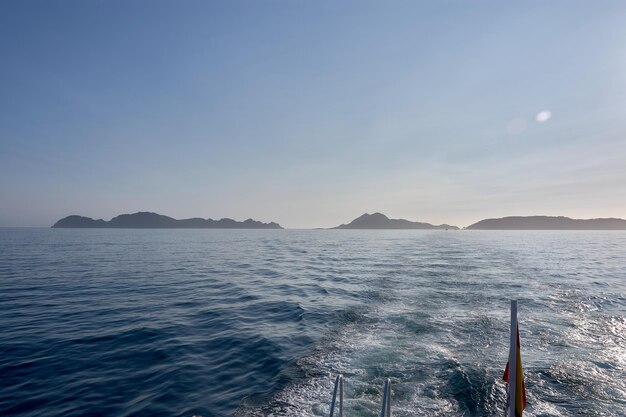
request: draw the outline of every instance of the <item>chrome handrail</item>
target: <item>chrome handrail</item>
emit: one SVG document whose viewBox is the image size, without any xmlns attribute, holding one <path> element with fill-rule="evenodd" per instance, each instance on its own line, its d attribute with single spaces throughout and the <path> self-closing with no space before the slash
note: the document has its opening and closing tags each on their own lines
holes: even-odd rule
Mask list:
<svg viewBox="0 0 626 417">
<path fill-rule="evenodd" d="M 391 417 L 391 382 L 389 378 L 387 378 L 384 384 L 383 393 L 383 397 L 382 408 L 380 416 L 383 417 Z"/>
<path fill-rule="evenodd" d="M 337 394 L 339 394 L 339 417 L 343 417 L 343 400 L 344 398 L 343 375 L 339 374 L 335 380 L 332 401 L 330 407 L 330 413 L 329 417 L 333 417 L 337 401 Z M 391 417 L 391 381 L 388 377 L 384 382 L 382 407 L 380 417 Z"/>
<path fill-rule="evenodd" d="M 343 376 L 341 375 L 337 375 L 334 386 L 333 396 L 331 404 L 330 413 L 330 417 L 333 417 L 335 407 L 336 399 L 339 390 L 339 417 L 343 417 Z"/>
</svg>

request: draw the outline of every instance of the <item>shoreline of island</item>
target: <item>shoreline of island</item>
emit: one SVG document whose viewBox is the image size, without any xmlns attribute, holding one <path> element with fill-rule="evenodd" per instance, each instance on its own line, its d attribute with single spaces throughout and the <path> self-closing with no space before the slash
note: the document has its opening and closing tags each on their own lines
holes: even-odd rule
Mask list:
<svg viewBox="0 0 626 417">
<path fill-rule="evenodd" d="M 433 224 L 403 219 L 392 219 L 381 213 L 377 212 L 370 214 L 366 213 L 347 223 L 328 228 L 313 228 L 309 230 L 491 230 L 626 230 L 626 220 L 618 218 L 575 219 L 563 216 L 512 216 L 484 219 L 463 228 L 447 224 Z M 114 217 L 109 221 L 76 215 L 72 215 L 62 218 L 54 224 L 51 228 L 149 229 L 285 229 L 278 223 L 273 221 L 266 223 L 251 219 L 237 221 L 230 218 L 223 218 L 218 220 L 198 218 L 178 219 L 152 212 L 138 212 L 131 214 L 122 214 Z"/>
</svg>

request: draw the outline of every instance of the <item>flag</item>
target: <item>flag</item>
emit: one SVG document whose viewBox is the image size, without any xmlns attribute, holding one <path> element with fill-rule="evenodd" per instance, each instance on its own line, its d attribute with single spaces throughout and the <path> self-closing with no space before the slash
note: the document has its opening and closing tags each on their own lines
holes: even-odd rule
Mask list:
<svg viewBox="0 0 626 417">
<path fill-rule="evenodd" d="M 516 351 L 517 355 L 516 360 L 517 364 L 516 371 L 516 382 L 515 405 L 515 417 L 522 417 L 523 411 L 526 407 L 526 393 L 523 374 L 521 356 L 520 347 L 519 324 L 517 327 L 517 347 Z M 503 380 L 508 383 L 509 381 L 509 361 L 507 361 L 505 371 L 503 376 Z"/>
</svg>

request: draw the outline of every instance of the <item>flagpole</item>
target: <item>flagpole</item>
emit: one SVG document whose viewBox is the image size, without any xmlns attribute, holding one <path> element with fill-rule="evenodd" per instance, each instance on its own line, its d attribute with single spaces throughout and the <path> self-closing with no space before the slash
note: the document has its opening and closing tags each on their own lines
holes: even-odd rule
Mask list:
<svg viewBox="0 0 626 417">
<path fill-rule="evenodd" d="M 511 300 L 511 328 L 510 341 L 509 364 L 508 389 L 508 417 L 515 417 L 516 402 L 517 362 L 517 300 Z"/>
</svg>

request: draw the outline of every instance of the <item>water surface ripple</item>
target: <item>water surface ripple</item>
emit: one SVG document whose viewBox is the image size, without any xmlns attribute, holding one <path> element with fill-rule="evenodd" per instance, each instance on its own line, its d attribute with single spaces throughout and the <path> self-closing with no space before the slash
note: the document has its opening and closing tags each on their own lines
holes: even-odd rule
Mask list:
<svg viewBox="0 0 626 417">
<path fill-rule="evenodd" d="M 341 371 L 346 377 L 346 416 L 376 416 L 379 410 L 383 379 L 392 378 L 394 416 L 503 416 L 505 393 L 501 376 L 507 353 L 509 299 L 519 298 L 523 361 L 527 383 L 529 416 L 626 416 L 626 232 L 389 231 L 0 229 L 0 415 L 15 416 L 322 416 L 328 414 L 333 375 Z"/>
</svg>

